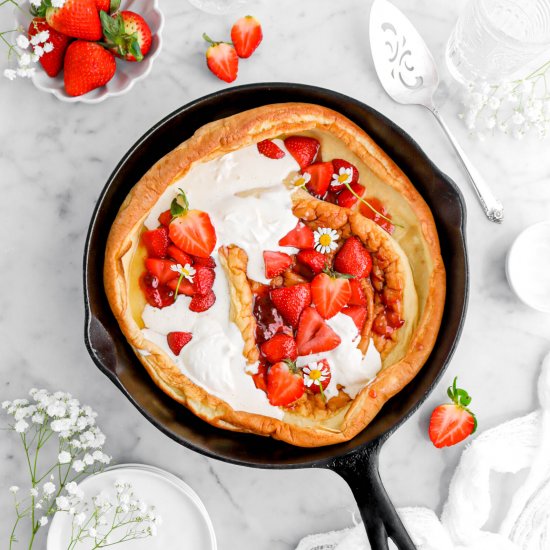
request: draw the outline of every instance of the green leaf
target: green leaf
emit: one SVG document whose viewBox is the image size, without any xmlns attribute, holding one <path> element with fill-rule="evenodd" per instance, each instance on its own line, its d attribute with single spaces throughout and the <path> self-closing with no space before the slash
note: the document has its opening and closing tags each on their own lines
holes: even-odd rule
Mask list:
<svg viewBox="0 0 550 550">
<path fill-rule="evenodd" d="M 132 40 L 130 45 L 129 52 L 135 58 L 137 62 L 143 61 L 143 57 L 139 43 L 138 39 L 133 39 L 135 40 Z"/>
<path fill-rule="evenodd" d="M 117 12 L 120 7 L 121 1 L 122 0 L 111 0 L 110 5 L 110 12 L 111 14 Z"/>
<path fill-rule="evenodd" d="M 189 209 L 189 204 L 185 192 L 181 188 L 179 189 L 180 193 L 173 200 L 171 204 L 170 211 L 173 218 L 178 217 L 186 213 Z"/>
<path fill-rule="evenodd" d="M 352 279 L 356 277 L 354 275 L 346 274 L 341 273 L 334 270 L 329 267 L 326 263 L 324 269 L 323 267 L 323 272 L 333 278 L 350 279 Z"/>
</svg>

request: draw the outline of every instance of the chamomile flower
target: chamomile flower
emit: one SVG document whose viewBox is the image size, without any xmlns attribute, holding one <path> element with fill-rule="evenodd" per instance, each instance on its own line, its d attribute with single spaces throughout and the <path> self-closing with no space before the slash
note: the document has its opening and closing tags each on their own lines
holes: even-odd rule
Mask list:
<svg viewBox="0 0 550 550">
<path fill-rule="evenodd" d="M 353 177 L 353 172 L 352 168 L 341 167 L 338 172 L 339 173 L 334 173 L 332 177 L 331 186 L 339 188 L 344 185 L 351 184 Z"/>
<path fill-rule="evenodd" d="M 292 187 L 299 188 L 305 186 L 311 179 L 311 174 L 307 172 L 301 174 L 297 174 L 291 181 L 291 183 Z"/>
<path fill-rule="evenodd" d="M 314 385 L 321 387 L 323 382 L 325 382 L 330 376 L 330 370 L 328 364 L 324 361 L 320 361 L 318 362 L 314 362 L 307 365 L 302 369 L 304 380 L 304 382 L 307 387 L 311 387 Z"/>
<path fill-rule="evenodd" d="M 192 283 L 195 275 L 196 271 L 190 264 L 186 264 L 182 268 L 181 264 L 170 265 L 170 269 L 180 275 L 180 279 L 182 277 L 186 279 Z"/>
<path fill-rule="evenodd" d="M 339 238 L 338 232 L 336 230 L 329 228 L 318 228 L 314 233 L 314 246 L 315 250 L 324 254 L 331 252 L 337 248 L 337 242 Z"/>
</svg>

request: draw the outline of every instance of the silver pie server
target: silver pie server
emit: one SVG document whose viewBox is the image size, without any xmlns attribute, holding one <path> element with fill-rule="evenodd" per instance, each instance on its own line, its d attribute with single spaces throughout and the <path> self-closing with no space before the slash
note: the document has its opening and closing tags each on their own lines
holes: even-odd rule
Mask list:
<svg viewBox="0 0 550 550">
<path fill-rule="evenodd" d="M 377 74 L 384 89 L 392 99 L 403 104 L 419 104 L 430 110 L 451 142 L 467 173 L 468 177 L 489 220 L 498 223 L 503 221 L 503 205 L 495 196 L 482 176 L 470 161 L 444 121 L 434 103 L 433 96 L 439 84 L 439 78 L 435 62 L 425 42 L 413 25 L 403 13 L 387 0 L 374 0 L 370 15 L 370 40 L 372 56 Z"/>
</svg>

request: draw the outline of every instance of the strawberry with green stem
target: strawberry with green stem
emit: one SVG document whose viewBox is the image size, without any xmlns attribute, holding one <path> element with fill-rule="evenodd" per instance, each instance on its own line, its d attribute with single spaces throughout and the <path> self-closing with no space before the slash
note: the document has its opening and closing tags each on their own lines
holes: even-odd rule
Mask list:
<svg viewBox="0 0 550 550">
<path fill-rule="evenodd" d="M 206 52 L 206 57 L 207 65 L 211 72 L 220 79 L 228 83 L 232 82 L 237 78 L 238 70 L 238 56 L 234 47 L 231 43 L 220 41 L 217 42 L 213 40 L 204 32 L 203 37 L 210 45 Z"/>
<path fill-rule="evenodd" d="M 322 273 L 315 276 L 310 285 L 312 301 L 320 315 L 325 319 L 331 318 L 341 311 L 348 303 L 352 294 L 351 288 L 349 280 L 353 275 L 340 273 L 325 267 Z"/>
<path fill-rule="evenodd" d="M 117 13 L 111 16 L 105 11 L 100 11 L 100 17 L 102 25 L 105 45 L 113 54 L 127 61 L 134 62 L 141 62 L 146 54 L 150 51 L 152 43 L 152 34 L 149 26 L 142 16 L 132 11 L 125 10 Z"/>
</svg>

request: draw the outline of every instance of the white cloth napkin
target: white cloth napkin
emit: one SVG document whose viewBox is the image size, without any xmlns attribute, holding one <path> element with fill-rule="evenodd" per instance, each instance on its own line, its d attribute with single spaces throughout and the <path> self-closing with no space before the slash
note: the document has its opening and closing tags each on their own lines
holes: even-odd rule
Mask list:
<svg viewBox="0 0 550 550">
<path fill-rule="evenodd" d="M 539 409 L 525 416 L 514 419 L 481 433 L 464 451 L 450 485 L 448 498 L 440 519 L 432 510 L 424 508 L 400 508 L 398 512 L 413 541 L 419 550 L 550 550 L 550 353 L 542 362 L 542 370 L 538 383 Z M 528 468 L 527 478 L 514 495 L 498 533 L 482 530 L 491 513 L 490 476 L 492 471 L 503 473 L 515 473 Z M 340 531 L 308 536 L 302 540 L 296 550 L 368 550 L 370 547 L 362 523 Z M 390 541 L 390 548 L 396 548 Z"/>
</svg>

